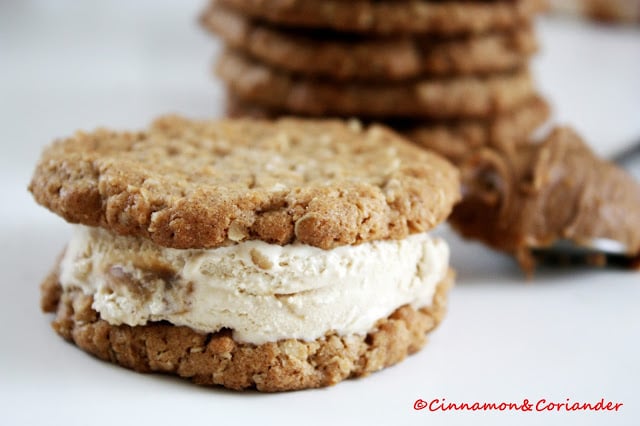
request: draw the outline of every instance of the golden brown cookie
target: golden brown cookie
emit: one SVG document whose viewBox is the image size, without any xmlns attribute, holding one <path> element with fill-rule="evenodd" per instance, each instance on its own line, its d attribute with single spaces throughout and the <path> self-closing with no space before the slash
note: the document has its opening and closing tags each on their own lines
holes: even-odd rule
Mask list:
<svg viewBox="0 0 640 426">
<path fill-rule="evenodd" d="M 244 101 L 268 108 L 287 111 L 293 114 L 324 116 L 328 115 L 378 117 L 388 119 L 393 117 L 434 118 L 487 118 L 512 109 L 534 95 L 535 90 L 528 71 L 524 70 L 484 77 L 461 77 L 450 79 L 434 79 L 392 84 L 341 83 L 294 76 L 277 70 L 251 60 L 237 52 L 227 51 L 218 59 L 217 73 L 227 84 L 233 95 Z"/>
<path fill-rule="evenodd" d="M 450 1 L 407 0 L 403 1 L 385 0 L 381 1 L 363 0 L 219 0 L 221 4 L 247 15 L 277 24 L 299 27 L 327 28 L 348 32 L 358 32 L 383 34 L 414 33 L 446 34 L 479 33 L 514 28 L 531 19 L 537 13 L 546 9 L 545 0 Z"/>
<path fill-rule="evenodd" d="M 467 155 L 484 146 L 495 146 L 504 149 L 520 143 L 527 143 L 529 136 L 550 117 L 550 107 L 542 97 L 536 96 L 513 110 L 488 120 L 469 120 L 437 122 L 425 120 L 418 123 L 414 120 L 391 122 L 385 123 L 412 141 L 445 157 L 455 164 L 462 162 Z M 230 117 L 277 118 L 288 114 L 264 108 L 248 103 L 243 102 L 232 95 L 228 93 L 226 104 L 226 114 Z"/>
<path fill-rule="evenodd" d="M 52 326 L 60 335 L 96 357 L 143 373 L 156 372 L 181 376 L 201 385 L 220 385 L 237 390 L 252 388 L 267 392 L 312 388 L 333 385 L 346 378 L 363 376 L 401 361 L 408 355 L 417 352 L 426 342 L 426 334 L 437 326 L 445 314 L 448 288 L 454 283 L 451 271 L 438 286 L 431 307 L 415 309 L 407 305 L 399 308 L 388 317 L 379 320 L 368 334 L 345 336 L 330 333 L 314 341 L 306 341 L 291 339 L 255 345 L 235 342 L 229 329 L 211 333 L 199 333 L 187 327 L 174 326 L 166 323 L 153 323 L 142 326 L 112 325 L 102 319 L 92 307 L 92 298 L 77 291 L 62 291 L 55 271 L 42 284 L 43 309 L 57 314 Z"/>
<path fill-rule="evenodd" d="M 640 259 L 640 185 L 628 174 L 613 164 L 599 158 L 569 128 L 558 128 L 541 144 L 522 144 L 513 152 L 487 149 L 480 150 L 462 164 L 464 198 L 454 211 L 451 222 L 464 236 L 480 240 L 492 247 L 515 255 L 525 271 L 531 273 L 536 263 L 531 251 L 550 248 L 560 240 L 570 240 L 575 245 L 587 247 L 599 239 L 616 241 L 627 249 L 621 255 L 627 258 L 629 266 Z M 599 261 L 606 263 L 606 258 L 601 257 Z"/>
<path fill-rule="evenodd" d="M 211 7 L 201 16 L 202 23 L 207 29 L 220 36 L 226 44 L 256 58 L 265 63 L 289 72 L 310 75 L 326 76 L 336 80 L 376 80 L 383 81 L 407 79 L 427 75 L 461 75 L 508 71 L 525 66 L 529 58 L 537 49 L 537 41 L 531 28 L 526 26 L 506 32 L 453 39 L 439 39 L 432 37 L 399 36 L 390 38 L 349 36 L 342 34 L 313 32 L 274 27 L 246 17 L 213 1 Z"/>
<path fill-rule="evenodd" d="M 178 248 L 207 248 L 221 246 L 230 240 L 230 232 L 278 244 L 298 242 L 324 248 L 388 238 L 402 238 L 411 233 L 427 231 L 447 217 L 458 196 L 457 170 L 441 158 L 419 150 L 390 130 L 376 125 L 366 129 L 336 121 L 286 119 L 275 122 L 245 120 L 209 121 L 191 121 L 177 117 L 166 117 L 156 121 L 146 132 L 120 133 L 104 130 L 79 134 L 56 143 L 45 150 L 29 187 L 37 201 L 70 222 L 102 227 L 119 234 L 145 237 L 162 246 Z M 265 169 L 265 164 L 275 164 L 272 169 Z"/>
</svg>

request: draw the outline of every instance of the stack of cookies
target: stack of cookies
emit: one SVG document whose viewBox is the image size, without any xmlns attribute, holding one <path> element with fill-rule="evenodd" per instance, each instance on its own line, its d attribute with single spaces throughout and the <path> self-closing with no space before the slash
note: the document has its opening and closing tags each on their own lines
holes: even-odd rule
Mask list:
<svg viewBox="0 0 640 426">
<path fill-rule="evenodd" d="M 523 140 L 548 118 L 549 111 L 546 102 L 537 94 L 527 67 L 529 59 L 538 47 L 531 23 L 532 18 L 546 6 L 544 0 L 429 0 L 376 1 L 372 0 L 212 0 L 202 17 L 203 26 L 223 39 L 227 47 L 217 61 L 216 73 L 228 85 L 227 114 L 233 116 L 275 117 L 281 115 L 355 117 L 368 121 L 384 122 L 403 132 L 416 142 L 457 162 L 474 147 L 507 144 L 514 140 Z"/>
</svg>

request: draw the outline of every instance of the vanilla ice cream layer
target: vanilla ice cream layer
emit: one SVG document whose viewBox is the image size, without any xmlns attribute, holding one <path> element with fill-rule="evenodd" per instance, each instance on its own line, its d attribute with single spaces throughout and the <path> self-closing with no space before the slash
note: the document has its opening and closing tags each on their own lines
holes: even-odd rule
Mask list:
<svg viewBox="0 0 640 426">
<path fill-rule="evenodd" d="M 449 249 L 445 242 L 422 233 L 400 240 L 377 241 L 327 250 L 300 244 L 280 246 L 259 241 L 247 241 L 213 249 L 173 249 L 161 247 L 141 238 L 118 236 L 100 228 L 77 226 L 61 263 L 60 282 L 64 289 L 80 288 L 84 294 L 93 296 L 93 307 L 105 321 L 115 325 L 124 324 L 135 326 L 163 320 L 207 333 L 230 328 L 236 341 L 258 344 L 290 338 L 312 341 L 333 330 L 341 335 L 365 334 L 371 330 L 378 319 L 385 318 L 402 305 L 409 304 L 416 308 L 431 305 L 437 284 L 444 279 L 448 271 Z"/>
</svg>

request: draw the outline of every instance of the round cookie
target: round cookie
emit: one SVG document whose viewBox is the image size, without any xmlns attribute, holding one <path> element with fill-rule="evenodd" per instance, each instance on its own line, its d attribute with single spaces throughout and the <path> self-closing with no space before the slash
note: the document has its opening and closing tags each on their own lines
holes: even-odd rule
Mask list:
<svg viewBox="0 0 640 426">
<path fill-rule="evenodd" d="M 336 115 L 343 116 L 437 118 L 487 118 L 512 109 L 534 95 L 535 89 L 528 71 L 524 70 L 485 77 L 462 77 L 451 79 L 433 79 L 393 84 L 340 83 L 324 81 L 290 75 L 251 60 L 237 52 L 227 51 L 220 56 L 216 69 L 217 73 L 227 84 L 230 91 L 241 100 L 272 109 L 288 111 L 293 114 L 316 116 Z"/>
<path fill-rule="evenodd" d="M 539 127 L 549 118 L 550 112 L 549 106 L 543 98 L 536 96 L 510 112 L 504 113 L 494 118 L 487 120 L 475 120 L 434 123 L 424 122 L 419 124 L 415 122 L 386 123 L 409 139 L 421 146 L 436 152 L 456 164 L 462 162 L 467 155 L 483 146 L 498 146 L 504 149 L 528 140 L 529 135 Z M 231 117 L 277 118 L 288 114 L 259 107 L 255 105 L 244 103 L 232 95 L 228 94 L 226 105 L 226 114 Z"/>
<path fill-rule="evenodd" d="M 227 45 L 244 52 L 272 66 L 294 73 L 309 75 L 327 76 L 335 80 L 376 80 L 385 81 L 406 79 L 427 75 L 479 74 L 508 71 L 525 66 L 530 56 L 537 50 L 537 42 L 531 27 L 518 28 L 508 32 L 453 39 L 432 40 L 434 38 L 403 36 L 388 38 L 378 38 L 307 33 L 274 27 L 246 17 L 214 2 L 201 18 L 203 24 L 207 29 L 221 37 Z"/>
<path fill-rule="evenodd" d="M 42 307 L 48 312 L 57 313 L 52 326 L 60 335 L 98 358 L 141 372 L 159 372 L 178 375 L 203 385 L 220 385 L 237 390 L 252 388 L 267 392 L 312 388 L 333 385 L 346 378 L 363 376 L 402 361 L 406 356 L 416 352 L 426 343 L 426 334 L 437 326 L 445 314 L 448 288 L 453 284 L 453 272 L 449 273 L 437 287 L 431 307 L 415 309 L 407 305 L 399 308 L 388 317 L 378 321 L 367 335 L 340 336 L 332 332 L 314 342 L 292 339 L 255 345 L 235 342 L 229 330 L 206 334 L 199 333 L 189 328 L 162 323 L 155 323 L 142 326 L 112 325 L 103 320 L 92 307 L 92 298 L 79 292 L 63 292 L 58 281 L 58 274 L 56 270 L 42 284 Z"/>
<path fill-rule="evenodd" d="M 403 1 L 385 0 L 380 1 L 364 0 L 218 0 L 221 4 L 247 15 L 277 24 L 298 27 L 334 29 L 339 31 L 383 34 L 414 33 L 447 34 L 479 33 L 516 28 L 533 17 L 537 13 L 543 11 L 547 6 L 545 0 L 439 1 L 407 0 Z"/>
<path fill-rule="evenodd" d="M 437 156 L 419 150 L 390 130 L 376 125 L 366 129 L 338 121 L 284 119 L 276 122 L 241 120 L 198 122 L 175 117 L 166 117 L 156 121 L 147 131 L 136 133 L 118 133 L 102 130 L 91 133 L 77 133 L 74 137 L 57 142 L 45 150 L 29 187 L 37 201 L 70 222 L 102 227 L 118 234 L 148 238 L 158 245 L 177 248 L 213 248 L 239 239 L 259 239 L 268 243 L 286 244 L 298 242 L 326 249 L 338 246 L 388 238 L 399 239 L 412 233 L 427 231 L 447 217 L 458 196 L 457 172 L 449 163 Z M 266 170 L 264 164 L 274 158 L 278 159 L 277 167 Z"/>
</svg>

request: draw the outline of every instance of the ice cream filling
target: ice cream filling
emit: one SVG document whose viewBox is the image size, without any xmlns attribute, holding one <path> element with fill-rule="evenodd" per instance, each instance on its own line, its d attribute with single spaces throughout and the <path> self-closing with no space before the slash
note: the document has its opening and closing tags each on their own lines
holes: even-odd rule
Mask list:
<svg viewBox="0 0 640 426">
<path fill-rule="evenodd" d="M 212 249 L 172 249 L 159 246 L 146 239 L 116 235 L 100 228 L 77 226 L 61 263 L 60 282 L 64 289 L 78 289 L 94 298 L 92 307 L 110 324 L 137 326 L 156 321 L 167 321 L 175 325 L 186 326 L 204 333 L 216 332 L 224 328 L 232 329 L 234 340 L 256 344 L 291 338 L 313 341 L 332 331 L 341 335 L 364 334 L 372 330 L 378 320 L 388 316 L 399 307 L 408 304 L 416 308 L 430 306 L 437 286 L 447 275 L 450 251 L 444 241 L 424 233 L 416 234 L 401 240 L 376 241 L 326 250 L 302 244 L 278 245 L 252 240 Z"/>
</svg>

